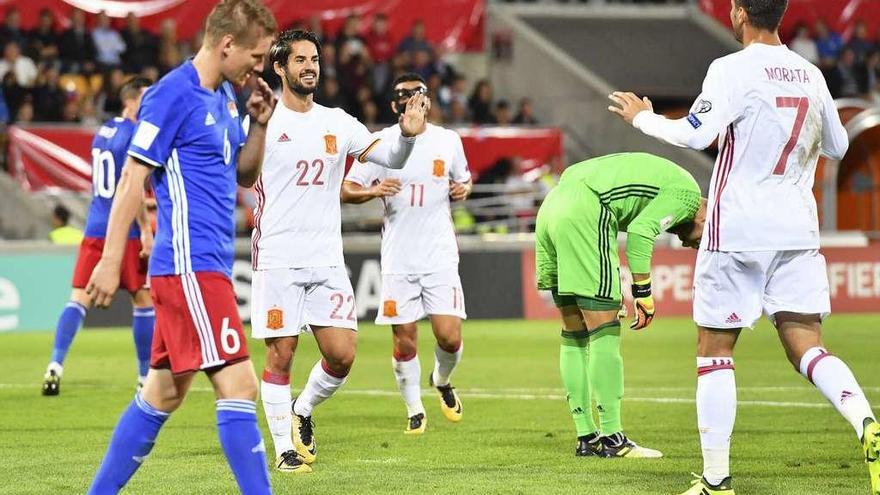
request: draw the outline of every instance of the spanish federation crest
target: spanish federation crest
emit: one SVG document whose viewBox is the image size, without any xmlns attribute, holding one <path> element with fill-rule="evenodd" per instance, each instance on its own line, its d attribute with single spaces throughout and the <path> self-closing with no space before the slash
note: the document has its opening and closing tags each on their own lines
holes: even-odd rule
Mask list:
<svg viewBox="0 0 880 495">
<path fill-rule="evenodd" d="M 283 320 L 283 311 L 278 308 L 273 308 L 268 311 L 267 316 L 267 320 L 266 327 L 270 330 L 278 330 L 284 327 Z"/>
<path fill-rule="evenodd" d="M 440 159 L 435 159 L 433 162 L 433 175 L 436 177 L 445 177 L 445 164 L 444 160 Z"/>
<path fill-rule="evenodd" d="M 336 136 L 331 134 L 327 134 L 324 136 L 325 146 L 325 152 L 328 154 L 337 154 Z"/>
</svg>

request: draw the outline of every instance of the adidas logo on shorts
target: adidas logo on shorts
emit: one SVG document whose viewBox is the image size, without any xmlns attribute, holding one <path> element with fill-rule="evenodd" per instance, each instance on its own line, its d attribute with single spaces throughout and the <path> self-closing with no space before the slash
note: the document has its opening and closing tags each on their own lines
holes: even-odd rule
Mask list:
<svg viewBox="0 0 880 495">
<path fill-rule="evenodd" d="M 735 312 L 729 315 L 725 321 L 725 323 L 729 324 L 742 323 L 741 319 L 738 316 Z"/>
</svg>

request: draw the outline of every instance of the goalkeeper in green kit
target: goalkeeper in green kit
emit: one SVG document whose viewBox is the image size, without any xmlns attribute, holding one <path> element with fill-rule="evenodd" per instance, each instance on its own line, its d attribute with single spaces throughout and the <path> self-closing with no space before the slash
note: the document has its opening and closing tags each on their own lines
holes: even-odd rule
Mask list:
<svg viewBox="0 0 880 495">
<path fill-rule="evenodd" d="M 634 318 L 629 328 L 640 330 L 650 325 L 655 312 L 650 279 L 651 257 L 656 237 L 663 231 L 676 234 L 687 247 L 698 247 L 703 228 L 706 207 L 697 183 L 689 173 L 671 161 L 645 153 L 619 153 L 576 163 L 565 170 L 557 186 L 548 194 L 537 215 L 536 234 L 536 277 L 538 290 L 550 290 L 563 322 L 560 369 L 565 390 L 578 435 L 577 456 L 644 458 L 662 458 L 662 452 L 639 446 L 626 437 L 621 422 L 621 404 L 624 386 L 623 365 L 620 350 L 620 323 L 618 313 L 622 309 L 617 232 L 626 232 L 626 255 L 633 278 Z M 592 416 L 591 397 L 595 399 L 600 425 L 596 425 Z"/>
</svg>

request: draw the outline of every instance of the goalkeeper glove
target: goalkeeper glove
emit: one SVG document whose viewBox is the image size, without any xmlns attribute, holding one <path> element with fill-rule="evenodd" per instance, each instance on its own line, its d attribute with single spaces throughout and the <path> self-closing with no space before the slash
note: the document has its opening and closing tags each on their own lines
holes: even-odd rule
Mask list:
<svg viewBox="0 0 880 495">
<path fill-rule="evenodd" d="M 630 326 L 631 330 L 640 330 L 646 328 L 653 320 L 655 313 L 655 307 L 652 295 L 650 278 L 632 284 L 632 290 L 634 309 L 634 318 Z"/>
</svg>

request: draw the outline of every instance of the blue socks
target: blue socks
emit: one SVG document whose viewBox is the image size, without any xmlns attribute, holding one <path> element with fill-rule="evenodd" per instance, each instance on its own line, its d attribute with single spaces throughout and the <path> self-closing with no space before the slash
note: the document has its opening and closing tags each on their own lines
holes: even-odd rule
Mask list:
<svg viewBox="0 0 880 495">
<path fill-rule="evenodd" d="M 50 361 L 62 364 L 77 332 L 81 326 L 86 313 L 86 308 L 77 302 L 73 301 L 69 301 L 64 308 L 58 320 L 56 329 L 54 345 Z"/>
<path fill-rule="evenodd" d="M 155 409 L 142 399 L 139 392 L 121 417 L 115 429 L 105 456 L 88 492 L 89 495 L 116 494 L 121 490 L 150 453 L 160 429 L 170 414 Z"/>
<path fill-rule="evenodd" d="M 149 370 L 153 332 L 155 320 L 155 311 L 153 307 L 145 308 L 133 308 L 132 329 L 138 362 L 139 376 L 144 378 Z"/>
<path fill-rule="evenodd" d="M 256 402 L 249 400 L 222 399 L 216 401 L 217 413 L 217 424 L 220 441 L 230 467 L 237 481 L 241 493 L 245 495 L 271 494 L 265 448 L 257 423 L 256 408 Z"/>
</svg>

